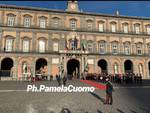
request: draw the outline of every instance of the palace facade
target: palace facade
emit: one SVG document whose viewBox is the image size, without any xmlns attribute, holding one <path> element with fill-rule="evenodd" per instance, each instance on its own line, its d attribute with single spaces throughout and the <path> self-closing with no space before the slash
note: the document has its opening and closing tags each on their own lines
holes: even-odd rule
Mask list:
<svg viewBox="0 0 150 113">
<path fill-rule="evenodd" d="M 78 1 L 68 1 L 66 10 L 53 10 L 42 8 L 28 7 L 24 7 L 9 5 L 0 5 L 0 61 L 1 79 L 21 80 L 26 76 L 39 74 L 41 72 L 45 75 L 49 77 L 50 75 L 54 76 L 59 73 L 61 67 L 69 75 L 80 73 L 84 72 L 86 67 L 88 67 L 88 73 L 103 73 L 120 74 L 130 72 L 141 74 L 144 79 L 150 79 L 150 18 L 138 17 L 121 16 L 118 11 L 113 15 L 84 12 L 79 10 Z"/>
</svg>

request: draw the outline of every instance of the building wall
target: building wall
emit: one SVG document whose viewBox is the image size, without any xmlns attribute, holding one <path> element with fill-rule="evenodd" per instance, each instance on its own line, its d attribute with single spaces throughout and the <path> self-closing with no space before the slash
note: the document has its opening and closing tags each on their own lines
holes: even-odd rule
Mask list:
<svg viewBox="0 0 150 113">
<path fill-rule="evenodd" d="M 147 45 L 150 43 L 149 34 L 147 34 L 146 26 L 150 24 L 150 19 L 130 18 L 126 18 L 114 16 L 114 17 L 109 16 L 81 14 L 79 13 L 67 13 L 55 12 L 39 11 L 23 9 L 18 10 L 10 8 L 0 8 L 0 14 L 2 18 L 0 21 L 1 26 L 0 35 L 0 46 L 1 44 L 0 61 L 2 62 L 3 58 L 9 57 L 13 59 L 14 63 L 14 73 L 13 78 L 18 79 L 22 76 L 21 71 L 22 62 L 27 61 L 30 67 L 34 74 L 35 72 L 35 63 L 37 59 L 42 58 L 46 59 L 47 63 L 47 75 L 55 75 L 59 73 L 58 68 L 60 64 L 63 55 L 64 58 L 64 67 L 66 71 L 67 60 L 71 59 L 67 57 L 65 51 L 64 52 L 65 46 L 65 40 L 69 40 L 71 38 L 75 36 L 78 38 L 79 42 L 78 48 L 82 47 L 81 46 L 81 42 L 85 39 L 85 42 L 91 41 L 93 44 L 93 52 L 88 52 L 88 54 L 84 54 L 80 51 L 81 57 L 75 57 L 73 58 L 78 59 L 81 65 L 80 70 L 84 70 L 83 58 L 85 57 L 87 63 L 87 59 L 92 59 L 94 63 L 89 64 L 90 69 L 89 70 L 90 73 L 97 73 L 99 68 L 97 64 L 100 59 L 106 59 L 108 66 L 108 73 L 114 73 L 114 63 L 117 63 L 119 66 L 119 73 L 124 73 L 124 62 L 127 60 L 131 60 L 133 63 L 134 70 L 133 68 L 134 73 L 138 73 L 138 64 L 142 63 L 143 67 L 143 78 L 147 79 L 149 77 L 148 62 L 150 61 L 149 56 Z M 13 46 L 13 52 L 4 52 L 4 48 L 6 44 L 6 39 L 10 36 L 14 39 Z M 24 38 L 28 38 L 30 41 L 30 49 L 29 53 L 23 53 L 22 48 Z M 46 44 L 46 49 L 45 53 L 39 53 L 38 49 L 39 49 L 38 43 L 41 38 L 45 40 Z M 11 14 L 15 15 L 15 25 L 11 27 L 7 26 L 8 18 L 7 14 Z M 100 54 L 99 52 L 99 41 L 106 41 L 106 54 Z M 131 46 L 131 51 L 130 55 L 124 55 L 124 49 L 123 45 L 125 42 L 129 42 Z M 31 19 L 31 27 L 24 27 L 24 15 L 30 15 Z M 39 17 L 46 17 L 46 28 L 39 28 Z M 77 30 L 72 31 L 70 27 L 70 19 L 76 19 L 77 23 Z M 118 42 L 118 53 L 114 55 L 112 52 L 112 42 Z M 136 51 L 136 43 L 142 43 L 142 54 L 138 55 Z M 55 17 L 59 18 L 60 23 L 59 27 L 54 29 L 54 23 L 53 18 Z M 53 50 L 53 42 L 58 42 L 59 47 L 59 51 L 55 52 Z M 98 26 L 102 20 L 104 24 L 104 32 L 99 32 Z M 140 33 L 138 34 L 135 33 L 134 27 L 135 23 L 140 25 Z M 123 24 L 128 22 L 128 33 L 123 33 Z M 111 30 L 111 23 L 116 23 L 116 32 L 112 33 Z M 92 24 L 92 29 L 88 31 L 87 24 L 87 20 L 91 20 Z M 59 62 L 55 64 L 52 63 L 53 58 L 58 58 Z M 60 50 L 64 51 L 61 54 Z"/>
</svg>

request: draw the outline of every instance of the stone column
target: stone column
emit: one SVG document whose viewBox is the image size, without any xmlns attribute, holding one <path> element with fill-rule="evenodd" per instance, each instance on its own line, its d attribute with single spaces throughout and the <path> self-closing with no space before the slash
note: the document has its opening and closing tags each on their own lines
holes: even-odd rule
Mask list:
<svg viewBox="0 0 150 113">
<path fill-rule="evenodd" d="M 147 54 L 147 47 L 146 40 L 147 39 L 143 38 L 143 46 L 142 51 L 143 49 L 143 54 Z"/>
<path fill-rule="evenodd" d="M 97 46 L 96 36 L 94 36 L 93 48 L 93 52 L 96 53 L 97 53 L 97 49 L 98 51 Z"/>
<path fill-rule="evenodd" d="M 123 48 L 122 37 L 119 37 L 119 54 L 123 54 Z"/>
<path fill-rule="evenodd" d="M 0 30 L 0 42 L 1 48 L 0 46 L 0 51 L 3 51 L 2 40 L 3 36 L 2 38 L 3 34 L 3 32 L 4 31 Z"/>
<path fill-rule="evenodd" d="M 36 48 L 37 50 L 36 45 L 36 33 L 34 32 L 32 32 L 32 51 L 35 52 L 36 52 Z"/>
<path fill-rule="evenodd" d="M 131 54 L 135 54 L 136 50 L 134 42 L 134 37 L 131 37 Z"/>
<path fill-rule="evenodd" d="M 53 50 L 53 46 L 52 43 L 53 45 L 52 40 L 52 34 L 49 34 L 48 43 L 48 52 L 51 52 Z"/>
<path fill-rule="evenodd" d="M 14 71 L 13 69 L 13 75 L 12 76 L 13 80 L 19 80 L 18 75 L 18 57 L 16 57 L 14 63 L 13 67 Z"/>
<path fill-rule="evenodd" d="M 111 74 L 112 72 L 112 67 L 110 61 L 108 60 L 107 64 L 107 68 L 108 74 Z M 108 57 L 108 59 L 109 59 L 109 58 Z"/>
<path fill-rule="evenodd" d="M 59 50 L 64 50 L 65 48 L 65 38 L 61 37 L 60 40 L 59 46 Z"/>
<path fill-rule="evenodd" d="M 48 57 L 48 80 L 50 80 L 51 70 L 51 57 Z"/>
<path fill-rule="evenodd" d="M 38 20 L 37 15 L 35 12 L 33 19 L 33 27 L 37 27 L 38 26 L 37 23 L 37 18 Z"/>
<path fill-rule="evenodd" d="M 20 32 L 18 30 L 16 33 L 16 40 L 15 47 L 15 51 L 17 52 L 22 48 L 19 47 L 20 43 Z"/>
<path fill-rule="evenodd" d="M 0 20 L 0 25 L 3 25 L 4 23 L 4 11 L 1 11 L 0 16 L 1 17 Z"/>
<path fill-rule="evenodd" d="M 107 49 L 106 50 L 106 53 L 109 53 L 107 54 L 111 53 L 111 45 L 109 39 L 111 37 L 107 36 L 106 39 L 107 37 L 106 41 L 107 39 L 106 44 L 107 48 L 106 46 Z"/>
<path fill-rule="evenodd" d="M 35 77 L 35 70 L 36 60 L 34 58 L 31 64 L 33 64 L 31 66 L 32 76 Z"/>
<path fill-rule="evenodd" d="M 110 31 L 109 24 L 109 22 L 107 18 L 106 20 L 106 30 L 104 31 L 109 32 Z"/>
<path fill-rule="evenodd" d="M 16 26 L 20 26 L 21 24 L 21 13 L 20 10 L 17 14 L 16 19 Z"/>
<path fill-rule="evenodd" d="M 134 74 L 139 73 L 138 67 L 138 63 L 137 65 L 136 61 L 132 62 L 133 64 L 133 72 L 136 73 Z"/>
</svg>

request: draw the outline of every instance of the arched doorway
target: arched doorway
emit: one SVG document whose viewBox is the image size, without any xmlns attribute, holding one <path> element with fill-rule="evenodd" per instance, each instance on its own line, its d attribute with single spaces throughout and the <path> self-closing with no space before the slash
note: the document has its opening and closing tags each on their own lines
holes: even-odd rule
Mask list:
<svg viewBox="0 0 150 113">
<path fill-rule="evenodd" d="M 12 72 L 13 62 L 14 61 L 10 58 L 6 58 L 2 60 L 1 65 L 1 76 L 3 76 L 7 77 L 8 75 L 8 77 L 13 75 L 14 74 L 10 72 Z"/>
<path fill-rule="evenodd" d="M 107 74 L 108 73 L 107 68 L 107 64 L 106 60 L 103 59 L 98 61 L 98 66 L 100 67 L 101 71 L 101 73 L 106 73 Z"/>
<path fill-rule="evenodd" d="M 67 73 L 68 79 L 77 78 L 79 78 L 80 70 L 80 62 L 78 60 L 74 59 L 70 59 L 67 63 Z"/>
<path fill-rule="evenodd" d="M 125 73 L 133 73 L 133 65 L 132 61 L 128 60 L 127 59 L 124 63 L 124 67 Z"/>
<path fill-rule="evenodd" d="M 36 65 L 35 69 L 36 67 L 35 73 L 37 74 L 41 74 L 46 73 L 44 71 L 47 65 L 47 61 L 43 58 L 41 58 L 36 61 Z"/>
<path fill-rule="evenodd" d="M 150 61 L 148 64 L 149 76 L 150 79 Z"/>
</svg>

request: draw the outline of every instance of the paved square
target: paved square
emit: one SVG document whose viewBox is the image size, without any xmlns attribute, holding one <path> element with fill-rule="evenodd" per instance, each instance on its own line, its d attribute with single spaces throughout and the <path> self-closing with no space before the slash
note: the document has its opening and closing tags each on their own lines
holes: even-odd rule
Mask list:
<svg viewBox="0 0 150 113">
<path fill-rule="evenodd" d="M 142 86 L 136 87 L 130 87 L 132 86 L 127 87 L 115 85 L 114 88 L 115 88 L 115 92 L 113 93 L 114 101 L 113 105 L 103 105 L 103 101 L 105 97 L 105 91 L 103 90 L 95 89 L 97 90 L 93 93 L 44 93 L 39 93 L 27 92 L 25 91 L 28 84 L 32 84 L 28 82 L 15 82 L 11 81 L 7 82 L 1 81 L 0 84 L 0 113 L 51 113 L 52 110 L 55 113 L 60 113 L 63 107 L 64 108 L 68 108 L 70 111 L 70 113 L 150 113 L 150 88 L 149 86 L 141 87 Z M 68 81 L 67 85 L 72 84 L 76 86 L 86 86 L 88 85 L 77 80 L 71 80 L 73 81 Z M 46 84 L 44 85 L 51 86 L 57 86 L 57 82 L 55 81 L 49 82 L 51 81 L 46 81 L 44 82 L 36 82 L 35 85 Z"/>
</svg>

